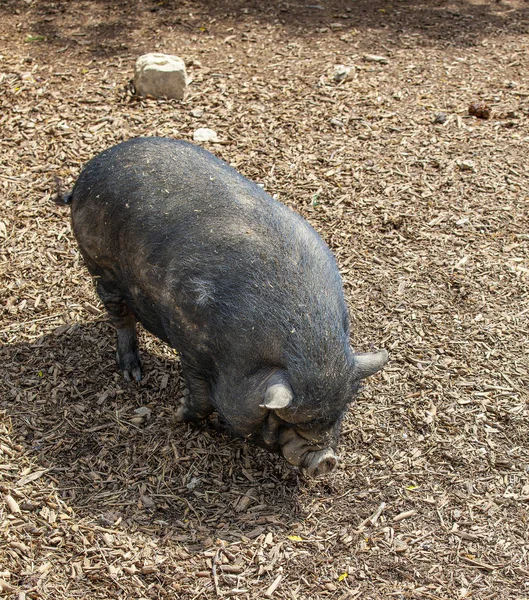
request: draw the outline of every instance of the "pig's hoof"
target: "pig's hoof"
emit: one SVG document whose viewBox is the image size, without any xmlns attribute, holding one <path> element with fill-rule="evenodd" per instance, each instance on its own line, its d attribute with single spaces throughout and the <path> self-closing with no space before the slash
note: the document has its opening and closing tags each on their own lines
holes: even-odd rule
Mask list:
<svg viewBox="0 0 529 600">
<path fill-rule="evenodd" d="M 210 412 L 203 414 L 197 411 L 193 405 L 190 406 L 188 399 L 182 399 L 179 406 L 177 407 L 175 415 L 175 420 L 178 422 L 194 422 L 199 421 L 207 417 Z"/>
<path fill-rule="evenodd" d="M 175 420 L 178 422 L 184 422 L 188 420 L 187 416 L 188 410 L 187 412 L 186 404 L 184 399 L 182 399 L 179 406 L 177 407 L 175 415 Z"/>
<path fill-rule="evenodd" d="M 141 362 L 137 352 L 130 352 L 122 355 L 117 351 L 116 356 L 118 365 L 123 374 L 125 381 L 129 382 L 133 380 L 140 382 L 142 377 L 141 372 Z"/>
</svg>

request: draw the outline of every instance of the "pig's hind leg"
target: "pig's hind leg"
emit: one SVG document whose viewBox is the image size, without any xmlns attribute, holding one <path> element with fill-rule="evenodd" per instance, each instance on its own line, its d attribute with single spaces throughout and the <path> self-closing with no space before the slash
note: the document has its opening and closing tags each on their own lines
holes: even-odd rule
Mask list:
<svg viewBox="0 0 529 600">
<path fill-rule="evenodd" d="M 136 320 L 132 312 L 119 292 L 111 284 L 104 283 L 100 278 L 97 283 L 97 292 L 102 301 L 109 316 L 110 321 L 116 329 L 117 335 L 117 345 L 116 360 L 125 380 L 130 382 L 133 378 L 137 381 L 141 381 L 141 362 L 138 351 L 136 329 Z"/>
<path fill-rule="evenodd" d="M 205 418 L 213 412 L 214 408 L 211 402 L 210 393 L 210 386 L 207 378 L 196 372 L 182 361 L 182 369 L 189 391 L 189 395 L 181 401 L 181 403 L 177 410 L 176 417 L 178 421 L 197 421 Z"/>
</svg>

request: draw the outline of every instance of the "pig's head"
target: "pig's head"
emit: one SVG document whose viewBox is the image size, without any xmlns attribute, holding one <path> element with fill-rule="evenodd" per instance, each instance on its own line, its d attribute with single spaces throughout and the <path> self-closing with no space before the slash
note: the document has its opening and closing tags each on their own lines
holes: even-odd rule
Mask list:
<svg viewBox="0 0 529 600">
<path fill-rule="evenodd" d="M 333 471 L 338 461 L 336 450 L 338 443 L 341 422 L 349 404 L 360 387 L 361 380 L 379 371 L 388 360 L 388 353 L 384 350 L 375 353 L 355 354 L 347 376 L 339 378 L 308 377 L 298 382 L 287 371 L 276 369 L 258 372 L 236 384 L 237 398 L 228 406 L 221 402 L 227 410 L 221 410 L 225 419 L 237 433 L 273 452 L 280 452 L 290 464 L 298 467 L 310 476 L 317 476 Z"/>
</svg>

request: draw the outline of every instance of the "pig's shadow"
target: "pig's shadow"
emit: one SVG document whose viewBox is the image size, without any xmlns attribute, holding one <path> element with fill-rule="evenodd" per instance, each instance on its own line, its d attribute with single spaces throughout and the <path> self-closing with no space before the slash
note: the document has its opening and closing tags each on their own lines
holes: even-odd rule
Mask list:
<svg viewBox="0 0 529 600">
<path fill-rule="evenodd" d="M 63 499 L 80 515 L 118 516 L 151 525 L 156 519 L 185 528 L 192 541 L 206 537 L 245 533 L 258 535 L 263 528 L 287 527 L 303 516 L 297 501 L 300 483 L 299 474 L 280 458 L 237 439 L 216 427 L 214 421 L 191 425 L 175 423 L 173 419 L 177 401 L 185 392 L 177 355 L 146 333 L 140 334 L 144 379 L 140 384 L 124 382 L 114 362 L 114 333 L 103 321 L 62 327 L 32 343 L 19 343 L 0 347 L 0 358 L 4 368 L 0 406 L 11 420 L 16 440 L 37 464 L 48 469 Z"/>
</svg>

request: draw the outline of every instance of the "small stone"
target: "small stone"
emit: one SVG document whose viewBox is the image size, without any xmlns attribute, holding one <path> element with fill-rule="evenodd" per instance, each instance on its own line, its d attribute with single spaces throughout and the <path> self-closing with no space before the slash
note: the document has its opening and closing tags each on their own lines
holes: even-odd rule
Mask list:
<svg viewBox="0 0 529 600">
<path fill-rule="evenodd" d="M 334 67 L 333 79 L 335 82 L 339 82 L 343 81 L 347 79 L 352 69 L 352 67 L 339 64 Z"/>
<path fill-rule="evenodd" d="M 471 160 L 465 160 L 463 161 L 459 161 L 458 164 L 461 170 L 464 171 L 473 171 L 475 168 L 474 162 Z"/>
<path fill-rule="evenodd" d="M 140 407 L 134 411 L 137 416 L 144 418 L 142 417 L 149 418 L 151 415 L 151 409 L 145 406 L 141 406 L 143 407 Z"/>
<path fill-rule="evenodd" d="M 469 115 L 475 116 L 476 118 L 485 119 L 489 119 L 491 115 L 491 110 L 489 106 L 483 101 L 473 101 L 469 106 L 468 111 Z"/>
<path fill-rule="evenodd" d="M 446 113 L 440 112 L 434 116 L 433 123 L 436 124 L 443 124 L 447 121 L 448 117 Z"/>
<path fill-rule="evenodd" d="M 329 591 L 332 592 L 336 591 L 337 588 L 335 584 L 329 582 L 325 584 L 325 588 Z"/>
<path fill-rule="evenodd" d="M 395 552 L 400 553 L 405 552 L 408 548 L 408 544 L 403 540 L 399 539 L 395 539 L 394 547 L 395 551 Z"/>
<path fill-rule="evenodd" d="M 183 100 L 188 81 L 184 61 L 177 56 L 158 53 L 151 53 L 140 56 L 137 60 L 135 65 L 134 84 L 137 94 L 141 96 L 151 96 L 156 98 L 165 97 Z"/>
<path fill-rule="evenodd" d="M 191 116 L 192 116 L 195 118 L 200 118 L 203 116 L 204 112 L 204 110 L 200 108 L 197 108 L 190 111 Z"/>
<path fill-rule="evenodd" d="M 195 489 L 200 482 L 200 479 L 196 477 L 192 477 L 190 481 L 186 484 L 187 489 L 191 490 Z"/>
<path fill-rule="evenodd" d="M 207 128 L 199 128 L 194 132 L 193 137 L 194 142 L 218 142 L 219 140 L 217 134 L 214 130 Z"/>
<path fill-rule="evenodd" d="M 366 62 L 374 62 L 382 64 L 387 64 L 389 63 L 389 59 L 387 57 L 379 55 L 374 55 L 368 54 L 363 57 Z"/>
<path fill-rule="evenodd" d="M 337 127 L 344 127 L 344 123 L 338 119 L 336 118 L 331 118 L 330 121 L 331 125 L 333 125 Z"/>
</svg>

